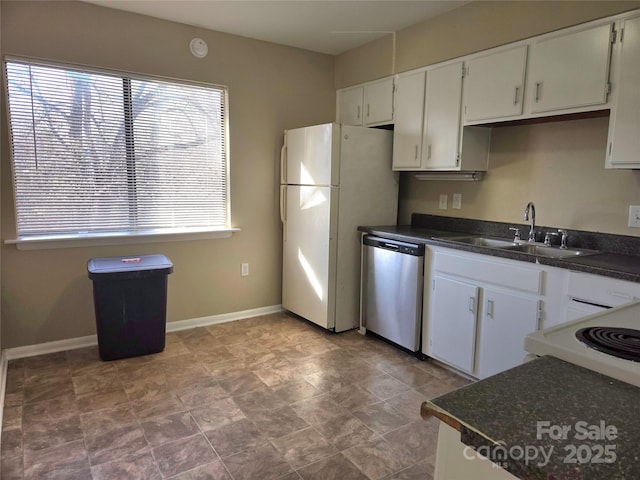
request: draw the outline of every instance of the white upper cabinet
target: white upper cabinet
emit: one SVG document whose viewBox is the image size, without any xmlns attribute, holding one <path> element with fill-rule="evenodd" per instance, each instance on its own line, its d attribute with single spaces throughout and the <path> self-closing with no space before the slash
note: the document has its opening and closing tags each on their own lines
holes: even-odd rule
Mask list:
<svg viewBox="0 0 640 480">
<path fill-rule="evenodd" d="M 349 88 L 338 90 L 337 95 L 337 100 L 338 122 L 343 124 L 361 126 L 380 125 L 393 123 L 393 92 L 394 88 L 393 77 L 389 77 L 384 79 Z"/>
<path fill-rule="evenodd" d="M 586 29 L 534 40 L 531 46 L 531 61 L 528 79 L 528 94 L 532 113 L 546 112 L 605 104 L 607 100 L 609 81 L 609 71 L 612 35 L 612 24 L 609 23 Z"/>
<path fill-rule="evenodd" d="M 339 90 L 337 95 L 338 99 L 338 123 L 349 125 L 363 125 L 362 109 L 363 101 L 363 87 L 360 86 Z"/>
<path fill-rule="evenodd" d="M 462 89 L 462 62 L 456 62 L 427 71 L 425 97 L 422 158 L 425 169 L 456 169 L 459 165 L 460 116 Z"/>
<path fill-rule="evenodd" d="M 491 127 L 497 123 L 599 111 L 610 114 L 606 168 L 640 169 L 640 137 L 637 133 L 640 118 L 640 9 L 630 12 L 569 28 L 396 75 L 396 82 L 390 77 L 339 90 L 337 94 L 337 121 L 349 125 L 376 126 L 394 124 L 393 170 L 401 171 L 486 171 Z"/>
<path fill-rule="evenodd" d="M 618 49 L 617 66 L 613 80 L 614 104 L 612 108 L 610 119 L 609 140 L 606 166 L 610 168 L 640 168 L 640 110 L 640 15 L 622 21 L 619 30 L 619 40 L 615 47 Z"/>
<path fill-rule="evenodd" d="M 432 68 L 397 76 L 397 88 L 395 100 L 393 169 L 401 171 L 439 171 L 486 170 L 491 129 L 479 127 L 461 127 L 461 109 L 463 62 L 449 62 Z"/>
<path fill-rule="evenodd" d="M 463 112 L 465 124 L 469 123 L 522 115 L 523 107 L 526 62 L 527 56 L 527 45 L 521 45 L 516 47 L 470 58 L 466 63 L 466 73 L 464 81 L 464 89 Z"/>
<path fill-rule="evenodd" d="M 393 148 L 393 169 L 398 170 L 414 170 L 420 168 L 421 162 L 425 85 L 426 71 L 397 76 L 396 80 L 395 105 L 394 137 Z"/>
<path fill-rule="evenodd" d="M 379 81 L 366 84 L 364 87 L 364 102 L 363 106 L 364 114 L 364 125 L 388 124 L 393 122 L 393 99 L 394 81 L 392 76 Z"/>
</svg>

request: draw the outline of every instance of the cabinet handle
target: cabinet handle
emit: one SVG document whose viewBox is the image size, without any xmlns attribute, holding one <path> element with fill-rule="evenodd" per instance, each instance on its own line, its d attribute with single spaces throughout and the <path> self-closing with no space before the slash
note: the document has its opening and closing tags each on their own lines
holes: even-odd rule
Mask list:
<svg viewBox="0 0 640 480">
<path fill-rule="evenodd" d="M 469 297 L 468 310 L 470 312 L 474 313 L 475 308 L 475 297 Z"/>
<path fill-rule="evenodd" d="M 540 100 L 541 96 L 541 92 L 542 82 L 536 82 L 535 87 L 535 102 L 537 102 Z"/>
<path fill-rule="evenodd" d="M 612 292 L 609 292 L 611 296 L 620 298 L 625 299 L 630 301 L 635 300 L 638 298 L 634 296 L 629 294 L 614 291 L 610 291 Z"/>
<path fill-rule="evenodd" d="M 361 108 L 358 104 L 357 109 L 357 119 L 360 119 L 361 117 Z"/>
<path fill-rule="evenodd" d="M 370 116 L 370 105 L 368 102 L 367 107 L 367 112 L 366 114 L 368 119 Z"/>
<path fill-rule="evenodd" d="M 514 105 L 516 105 L 518 104 L 519 90 L 519 86 L 516 86 L 515 89 L 514 101 Z"/>
<path fill-rule="evenodd" d="M 415 150 L 414 153 L 414 160 L 417 160 L 418 158 L 418 146 L 416 143 L 414 150 Z"/>
<path fill-rule="evenodd" d="M 486 311 L 487 317 L 492 318 L 493 318 L 494 314 L 494 301 L 489 299 L 488 301 L 487 299 L 487 307 Z"/>
<path fill-rule="evenodd" d="M 432 147 L 430 143 L 427 148 L 427 159 L 430 159 L 431 157 L 431 155 Z"/>
</svg>

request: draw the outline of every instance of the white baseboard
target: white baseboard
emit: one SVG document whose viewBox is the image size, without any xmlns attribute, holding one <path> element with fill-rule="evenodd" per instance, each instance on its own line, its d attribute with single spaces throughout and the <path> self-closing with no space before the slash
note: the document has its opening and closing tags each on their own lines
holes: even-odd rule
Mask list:
<svg viewBox="0 0 640 480">
<path fill-rule="evenodd" d="M 88 335 L 90 336 L 79 337 L 19 347 L 5 349 L 2 355 L 2 363 L 0 364 L 6 373 L 6 362 L 10 360 L 74 349 L 97 345 L 97 335 Z M 166 328 L 166 332 L 172 332 L 217 324 L 281 312 L 282 308 L 281 304 L 253 309 L 227 313 L 191 319 L 176 321 L 167 323 Z M 3 374 L 1 379 L 3 387 L 6 375 Z M 4 389 L 1 393 L 0 399 L 4 399 Z"/>
<path fill-rule="evenodd" d="M 8 363 L 5 352 L 3 350 L 0 354 L 0 451 L 1 449 L 1 442 L 2 432 L 3 418 L 4 410 L 3 411 L 6 388 L 7 372 L 7 363 Z"/>
<path fill-rule="evenodd" d="M 283 310 L 281 305 L 274 305 L 272 306 L 262 307 L 254 309 L 242 311 L 197 318 L 171 322 L 167 323 L 166 332 L 174 332 L 199 327 L 206 326 L 255 317 L 259 316 L 272 314 L 281 312 Z"/>
<path fill-rule="evenodd" d="M 34 356 L 68 350 L 76 349 L 94 345 L 97 345 L 97 335 L 92 335 L 88 336 L 72 338 L 32 345 L 5 349 L 4 353 L 6 356 L 7 361 L 22 358 Z"/>
</svg>

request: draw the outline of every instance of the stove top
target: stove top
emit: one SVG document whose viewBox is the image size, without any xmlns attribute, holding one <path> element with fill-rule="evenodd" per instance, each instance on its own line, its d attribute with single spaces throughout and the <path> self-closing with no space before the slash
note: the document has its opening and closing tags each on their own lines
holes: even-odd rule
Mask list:
<svg viewBox="0 0 640 480">
<path fill-rule="evenodd" d="M 554 327 L 529 334 L 525 340 L 525 347 L 528 352 L 539 356 L 550 355 L 640 387 L 640 301 L 618 307 Z M 625 346 L 619 354 L 620 346 Z"/>
<path fill-rule="evenodd" d="M 640 330 L 634 329 L 616 327 L 598 326 L 594 326 L 579 329 L 575 334 L 576 338 L 587 346 L 604 353 L 620 358 L 637 362 L 640 362 Z"/>
</svg>

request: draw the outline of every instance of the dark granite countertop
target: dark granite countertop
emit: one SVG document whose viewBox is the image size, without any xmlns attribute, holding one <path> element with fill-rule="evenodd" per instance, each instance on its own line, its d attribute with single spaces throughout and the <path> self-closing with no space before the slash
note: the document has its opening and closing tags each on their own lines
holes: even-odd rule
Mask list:
<svg viewBox="0 0 640 480">
<path fill-rule="evenodd" d="M 594 249 L 604 253 L 559 259 L 529 254 L 517 251 L 443 241 L 437 238 L 456 235 L 479 234 L 504 238 L 512 238 L 508 229 L 508 224 L 426 215 L 414 215 L 411 225 L 367 226 L 359 226 L 359 231 L 396 240 L 439 246 L 504 258 L 573 270 L 574 271 L 601 275 L 628 281 L 640 282 L 640 238 L 587 232 L 570 231 L 570 247 Z M 549 227 L 540 227 L 539 232 L 553 230 Z M 526 232 L 523 227 L 522 232 Z"/>
<path fill-rule="evenodd" d="M 630 480 L 640 478 L 640 388 L 547 355 L 422 404 L 422 417 L 435 416 L 460 430 L 462 442 L 490 458 L 517 477 L 529 480 L 547 479 L 578 480 Z M 529 460 L 520 457 L 528 451 Z"/>
</svg>

